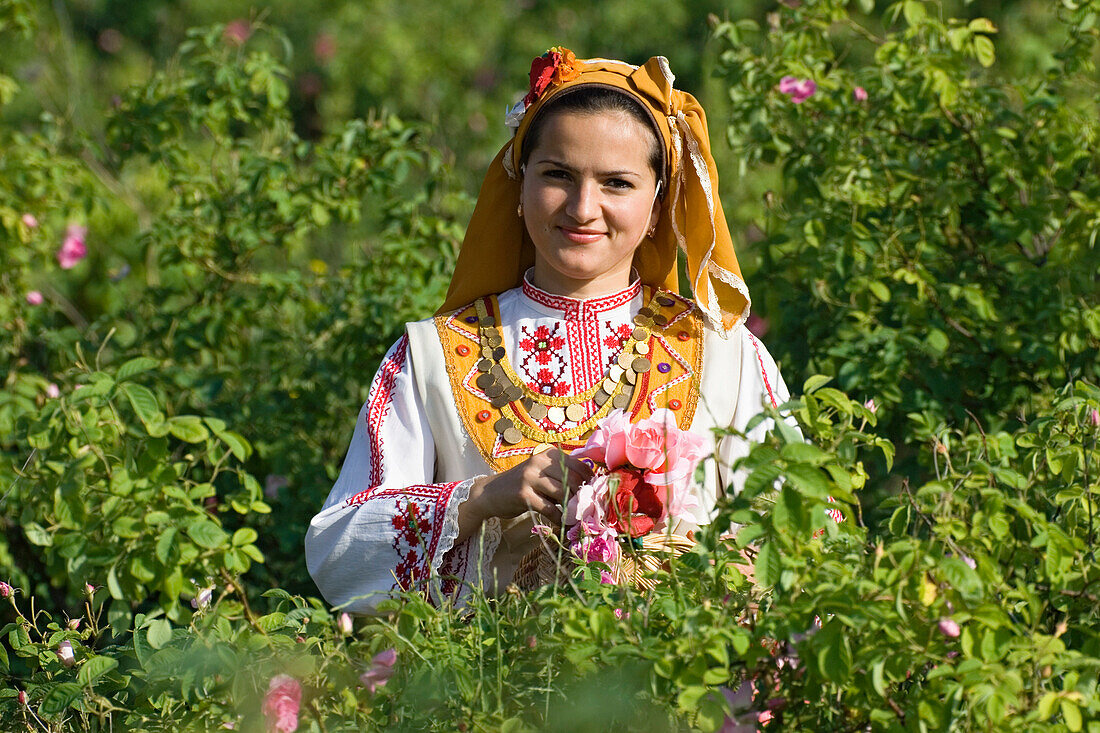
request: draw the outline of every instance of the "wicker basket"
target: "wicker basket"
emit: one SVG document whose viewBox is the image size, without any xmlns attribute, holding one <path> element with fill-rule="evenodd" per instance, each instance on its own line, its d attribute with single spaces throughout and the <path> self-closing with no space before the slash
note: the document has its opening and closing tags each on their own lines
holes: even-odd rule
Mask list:
<svg viewBox="0 0 1100 733">
<path fill-rule="evenodd" d="M 667 567 L 668 557 L 678 557 L 690 551 L 695 545 L 694 541 L 680 535 L 664 533 L 652 533 L 641 538 L 641 549 L 623 551 L 616 579 L 616 583 L 629 583 L 639 590 L 652 590 L 657 584 L 651 573 Z M 547 585 L 556 584 L 563 585 L 567 583 L 575 566 L 568 550 L 545 541 L 522 558 L 514 574 L 513 582 L 522 589 L 530 590 Z"/>
</svg>

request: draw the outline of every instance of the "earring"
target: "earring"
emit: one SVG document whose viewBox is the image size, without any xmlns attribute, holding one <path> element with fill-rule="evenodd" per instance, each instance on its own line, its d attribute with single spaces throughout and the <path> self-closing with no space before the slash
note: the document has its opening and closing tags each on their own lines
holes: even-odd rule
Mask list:
<svg viewBox="0 0 1100 733">
<path fill-rule="evenodd" d="M 522 219 L 523 217 L 523 208 L 522 203 L 521 201 L 517 207 L 517 216 Z"/>
<path fill-rule="evenodd" d="M 652 239 L 655 233 L 656 229 L 656 225 L 655 223 L 648 231 L 646 235 L 647 238 L 651 238 Z"/>
</svg>

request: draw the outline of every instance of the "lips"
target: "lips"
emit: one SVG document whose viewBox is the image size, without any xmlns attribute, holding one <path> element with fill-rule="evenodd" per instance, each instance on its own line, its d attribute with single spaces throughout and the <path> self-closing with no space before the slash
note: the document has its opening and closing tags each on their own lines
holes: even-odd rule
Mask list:
<svg viewBox="0 0 1100 733">
<path fill-rule="evenodd" d="M 604 236 L 604 232 L 588 229 L 577 229 L 559 226 L 559 229 L 565 238 L 575 243 L 582 244 L 589 244 L 597 242 Z"/>
</svg>

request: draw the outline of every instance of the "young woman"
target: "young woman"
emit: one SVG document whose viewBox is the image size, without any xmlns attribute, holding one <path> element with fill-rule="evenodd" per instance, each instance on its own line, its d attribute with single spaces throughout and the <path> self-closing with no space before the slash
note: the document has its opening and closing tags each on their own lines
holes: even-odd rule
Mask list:
<svg viewBox="0 0 1100 733">
<path fill-rule="evenodd" d="M 434 591 L 457 598 L 477 585 L 493 593 L 511 582 L 521 559 L 538 544 L 531 527 L 537 517 L 560 522 L 566 487 L 578 487 L 592 472 L 570 455 L 612 409 L 622 409 L 635 422 L 664 407 L 672 411 L 680 428 L 698 433 L 714 444 L 693 521 L 680 521 L 672 530 L 681 535 L 706 522 L 719 494 L 740 487 L 729 465 L 749 449 L 744 438 L 713 439 L 712 428 L 743 430 L 765 403 L 779 404 L 789 396 L 772 358 L 743 325 L 750 306 L 722 211 L 703 110 L 691 95 L 675 90 L 666 59 L 657 56 L 641 67 L 602 59 L 581 61 L 557 47 L 532 63 L 530 92 L 507 116 L 514 135 L 490 166 L 463 243 L 446 301 L 434 318 L 412 324 L 384 358 L 361 411 L 340 477 L 306 537 L 307 566 L 328 602 L 365 613 L 395 589 L 428 588 L 429 577 L 439 579 Z M 684 251 L 693 299 L 678 296 L 677 249 Z M 751 431 L 749 440 L 759 439 L 763 426 Z"/>
</svg>

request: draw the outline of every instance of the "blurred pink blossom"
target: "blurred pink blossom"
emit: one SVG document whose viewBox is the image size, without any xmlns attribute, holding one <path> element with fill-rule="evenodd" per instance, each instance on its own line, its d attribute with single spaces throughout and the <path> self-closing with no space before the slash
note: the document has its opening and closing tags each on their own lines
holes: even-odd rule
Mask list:
<svg viewBox="0 0 1100 733">
<path fill-rule="evenodd" d="M 76 224 L 69 224 L 62 245 L 57 254 L 58 261 L 62 269 L 71 269 L 87 255 L 87 249 L 85 239 L 87 231 L 86 227 Z"/>
<path fill-rule="evenodd" d="M 81 624 L 82 620 L 81 618 L 70 619 L 67 625 L 67 628 L 74 631 L 78 630 Z"/>
<path fill-rule="evenodd" d="M 245 19 L 236 19 L 227 23 L 223 32 L 223 37 L 226 42 L 236 45 L 242 45 L 248 40 L 251 35 L 252 31 L 250 24 Z"/>
<path fill-rule="evenodd" d="M 41 305 L 44 301 L 44 297 L 40 291 L 36 290 L 32 290 L 27 293 L 25 297 L 27 303 L 33 306 Z"/>
<path fill-rule="evenodd" d="M 617 608 L 613 611 L 617 619 L 622 620 L 630 618 L 631 614 L 629 611 L 624 611 L 621 609 Z"/>
<path fill-rule="evenodd" d="M 313 44 L 313 52 L 318 61 L 322 64 L 326 64 L 334 58 L 338 49 L 337 39 L 331 34 L 326 32 L 320 32 L 315 36 Z"/>
<path fill-rule="evenodd" d="M 13 588 L 9 584 L 3 581 L 0 581 L 0 598 L 8 598 L 13 594 Z"/>
<path fill-rule="evenodd" d="M 865 402 L 863 406 L 867 409 L 873 414 L 876 414 L 878 408 L 875 402 L 874 398 L 870 398 Z"/>
<path fill-rule="evenodd" d="M 97 588 L 89 583 L 85 583 L 85 591 L 86 595 L 90 596 L 94 595 Z"/>
<path fill-rule="evenodd" d="M 938 623 L 939 631 L 945 636 L 951 638 L 956 638 L 960 635 L 961 631 L 958 623 L 952 619 L 944 617 L 940 619 Z"/>
<path fill-rule="evenodd" d="M 19 689 L 17 697 L 18 704 L 22 706 L 27 706 L 27 696 L 25 691 Z"/>
<path fill-rule="evenodd" d="M 211 602 L 213 591 L 213 587 L 208 587 L 199 590 L 195 597 L 191 601 L 192 608 L 199 610 L 205 609 Z"/>
<path fill-rule="evenodd" d="M 533 635 L 528 636 L 526 641 L 528 648 L 534 650 L 537 646 L 537 638 Z"/>
<path fill-rule="evenodd" d="M 600 570 L 600 583 L 613 585 L 616 583 L 614 575 L 613 577 L 608 571 Z"/>
<path fill-rule="evenodd" d="M 370 669 L 360 676 L 360 680 L 372 695 L 380 687 L 385 685 L 395 672 L 394 668 L 397 658 L 397 654 L 395 648 L 389 648 L 373 657 Z"/>
<path fill-rule="evenodd" d="M 52 399 L 56 399 L 60 397 L 60 390 L 57 384 L 53 383 L 49 383 L 46 389 L 46 396 Z"/>
<path fill-rule="evenodd" d="M 39 223 L 37 219 L 33 214 L 29 213 L 24 213 L 21 218 L 22 223 L 29 229 L 37 228 Z"/>
<path fill-rule="evenodd" d="M 1100 426 L 1100 410 L 1096 409 L 1093 409 L 1090 416 L 1093 426 Z"/>
<path fill-rule="evenodd" d="M 856 101 L 861 102 L 868 100 L 868 95 L 865 89 L 860 86 L 856 86 L 853 91 L 853 96 Z"/>
<path fill-rule="evenodd" d="M 75 655 L 73 647 L 70 641 L 65 640 L 59 643 L 56 653 L 62 665 L 66 667 L 72 667 L 75 662 Z"/>
<path fill-rule="evenodd" d="M 296 679 L 288 675 L 280 674 L 272 678 L 269 683 L 269 688 L 263 703 L 263 711 L 268 723 L 268 731 L 272 733 L 292 733 L 297 730 L 299 710 L 301 699 L 301 685 Z"/>
<path fill-rule="evenodd" d="M 811 79 L 800 79 L 790 76 L 786 76 L 781 79 L 779 86 L 779 91 L 784 94 L 790 96 L 792 102 L 796 104 L 800 104 L 810 98 L 816 91 L 816 83 Z"/>
<path fill-rule="evenodd" d="M 349 614 L 343 611 L 337 619 L 337 627 L 340 632 L 345 635 L 351 634 L 353 630 L 353 623 Z"/>
<path fill-rule="evenodd" d="M 746 320 L 745 325 L 749 332 L 761 339 L 768 331 L 770 327 L 770 323 L 768 319 L 760 316 L 755 313 L 750 312 L 750 314 Z"/>
</svg>

